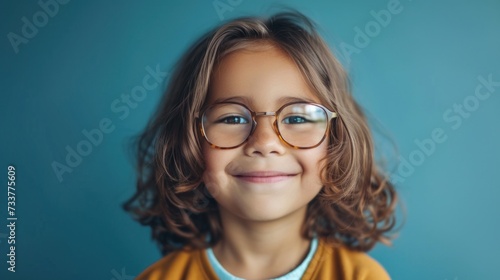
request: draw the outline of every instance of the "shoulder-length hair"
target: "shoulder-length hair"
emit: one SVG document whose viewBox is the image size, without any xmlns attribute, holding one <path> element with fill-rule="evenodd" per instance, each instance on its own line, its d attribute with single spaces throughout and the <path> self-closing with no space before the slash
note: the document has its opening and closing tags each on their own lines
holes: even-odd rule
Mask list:
<svg viewBox="0 0 500 280">
<path fill-rule="evenodd" d="M 368 251 L 378 242 L 391 243 L 389 234 L 395 225 L 396 193 L 394 187 L 380 171 L 374 159 L 374 151 L 371 134 L 363 111 L 352 97 L 346 72 L 321 38 L 310 20 L 299 12 L 283 12 L 267 18 L 247 17 L 230 21 L 204 35 L 184 54 L 175 67 L 163 100 L 143 132 L 139 135 L 134 143 L 136 151 L 138 174 L 136 193 L 123 204 L 124 209 L 143 225 L 149 225 L 152 230 L 152 237 L 158 244 L 163 255 L 182 248 L 206 248 L 215 244 L 221 239 L 221 225 L 216 202 L 202 181 L 202 176 L 205 166 L 201 151 L 202 137 L 196 125 L 195 114 L 203 108 L 214 68 L 225 55 L 257 43 L 270 44 L 285 52 L 297 65 L 309 84 L 323 104 L 339 114 L 333 121 L 328 137 L 329 144 L 325 166 L 321 172 L 323 187 L 317 196 L 308 204 L 307 217 L 302 229 L 302 235 L 309 239 L 315 234 L 332 242 L 355 250 Z"/>
</svg>

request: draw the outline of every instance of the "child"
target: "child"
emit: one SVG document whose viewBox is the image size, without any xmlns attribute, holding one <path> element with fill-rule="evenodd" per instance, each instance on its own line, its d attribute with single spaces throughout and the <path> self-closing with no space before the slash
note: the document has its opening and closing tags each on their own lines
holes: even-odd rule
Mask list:
<svg viewBox="0 0 500 280">
<path fill-rule="evenodd" d="M 364 114 L 351 95 L 346 74 L 308 19 L 298 12 L 286 12 L 267 18 L 241 18 L 224 24 L 201 38 L 181 59 L 172 77 L 163 102 L 137 142 L 139 176 L 136 194 L 123 206 L 143 224 L 151 226 L 153 239 L 159 244 L 164 257 L 141 273 L 138 279 L 390 279 L 385 270 L 365 253 L 378 242 L 389 243 L 388 232 L 394 227 L 396 195 L 394 188 L 381 174 L 374 161 L 372 140 Z"/>
</svg>

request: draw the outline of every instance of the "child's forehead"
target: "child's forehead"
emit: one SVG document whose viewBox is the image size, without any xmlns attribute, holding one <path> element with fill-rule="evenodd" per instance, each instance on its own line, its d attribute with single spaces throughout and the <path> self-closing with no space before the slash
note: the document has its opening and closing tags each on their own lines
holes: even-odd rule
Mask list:
<svg viewBox="0 0 500 280">
<path fill-rule="evenodd" d="M 251 103 L 259 103 L 256 101 L 262 101 L 277 104 L 287 99 L 297 99 L 310 100 L 310 102 L 319 102 L 318 98 L 307 82 L 306 79 L 294 61 L 280 50 L 276 48 L 271 48 L 264 50 L 238 50 L 224 57 L 217 66 L 211 78 L 209 88 L 207 99 L 208 103 L 213 103 L 230 98 L 238 97 Z"/>
</svg>

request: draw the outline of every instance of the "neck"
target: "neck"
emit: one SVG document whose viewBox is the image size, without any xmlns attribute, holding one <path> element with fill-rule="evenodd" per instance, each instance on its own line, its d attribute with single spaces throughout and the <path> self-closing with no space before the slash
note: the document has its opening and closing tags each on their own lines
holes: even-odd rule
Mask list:
<svg viewBox="0 0 500 280">
<path fill-rule="evenodd" d="M 306 207 L 304 207 L 286 216 L 276 220 L 270 221 L 251 221 L 242 219 L 220 208 L 221 221 L 223 225 L 223 239 L 213 247 L 214 254 L 223 267 L 233 275 L 244 278 L 268 278 L 280 276 L 292 270 L 301 263 L 306 256 L 308 252 L 311 241 L 301 236 L 301 228 L 306 216 Z"/>
</svg>

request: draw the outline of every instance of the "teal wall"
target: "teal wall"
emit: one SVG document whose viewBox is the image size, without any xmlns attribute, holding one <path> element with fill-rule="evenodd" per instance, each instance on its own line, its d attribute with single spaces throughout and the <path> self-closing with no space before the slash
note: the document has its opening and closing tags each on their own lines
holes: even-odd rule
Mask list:
<svg viewBox="0 0 500 280">
<path fill-rule="evenodd" d="M 401 161 L 392 164 L 392 178 L 396 181 L 406 207 L 407 221 L 392 247 L 378 246 L 370 254 L 381 262 L 394 279 L 498 279 L 500 217 L 500 184 L 498 178 L 500 163 L 500 1 L 413 1 L 409 0 L 341 1 L 280 1 L 220 0 L 219 3 L 233 3 L 227 11 L 217 13 L 212 1 L 67 1 L 52 7 L 48 16 L 37 1 L 1 1 L 0 8 L 1 101 L 0 106 L 1 143 L 0 240 L 0 279 L 130 279 L 161 256 L 151 240 L 149 230 L 132 221 L 119 207 L 134 191 L 133 163 L 127 147 L 129 138 L 142 129 L 165 88 L 162 78 L 168 74 L 156 73 L 156 69 L 168 73 L 176 59 L 197 36 L 224 20 L 243 15 L 261 14 L 281 4 L 296 8 L 315 20 L 328 43 L 335 49 L 352 75 L 354 94 L 383 132 L 387 131 L 398 146 Z M 10 164 L 16 167 L 16 273 L 7 272 L 7 169 Z M 58 163 L 68 165 L 66 172 L 58 177 L 52 167 Z M 389 158 L 396 154 L 388 147 L 380 146 Z M 141 87 L 149 76 L 151 86 L 141 93 Z M 139 94 L 136 100 L 121 99 L 132 93 Z M 87 154 L 77 159 L 71 151 Z"/>
</svg>

